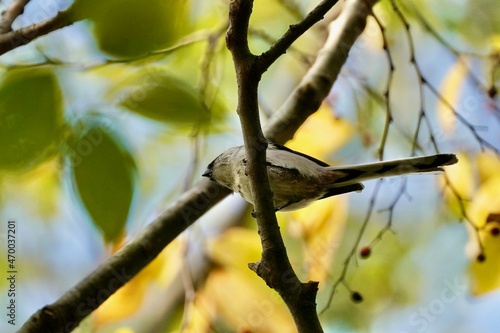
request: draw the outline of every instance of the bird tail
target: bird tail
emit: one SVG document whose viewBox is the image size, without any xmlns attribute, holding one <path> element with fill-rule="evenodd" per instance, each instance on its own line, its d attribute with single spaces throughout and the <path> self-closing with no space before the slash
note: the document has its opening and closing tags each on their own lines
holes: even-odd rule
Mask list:
<svg viewBox="0 0 500 333">
<path fill-rule="evenodd" d="M 456 155 L 452 154 L 439 154 L 435 155 L 379 162 L 361 165 L 337 167 L 329 167 L 337 176 L 332 184 L 346 185 L 360 182 L 366 180 L 417 173 L 437 172 L 444 171 L 442 166 L 454 164 L 458 162 Z"/>
</svg>

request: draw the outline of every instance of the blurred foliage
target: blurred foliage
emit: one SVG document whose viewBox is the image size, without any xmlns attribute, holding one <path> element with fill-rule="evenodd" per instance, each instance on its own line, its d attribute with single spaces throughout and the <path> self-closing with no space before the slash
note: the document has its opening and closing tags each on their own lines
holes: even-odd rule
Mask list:
<svg viewBox="0 0 500 333">
<path fill-rule="evenodd" d="M 131 155 L 124 149 L 122 144 L 104 127 L 90 121 L 82 128 L 75 128 L 73 135 L 69 141 L 70 166 L 72 173 L 75 187 L 83 204 L 91 216 L 94 223 L 102 233 L 106 242 L 117 242 L 123 235 L 133 197 L 135 165 Z"/>
<path fill-rule="evenodd" d="M 332 164 L 351 164 L 375 160 L 384 129 L 389 131 L 384 158 L 457 151 L 460 163 L 447 169 L 438 185 L 420 178 L 402 189 L 397 181 L 387 180 L 376 198 L 369 182 L 363 193 L 325 199 L 301 211 L 278 214 L 291 262 L 302 280 L 319 280 L 318 308 L 323 307 L 341 271 L 348 265 L 347 274 L 337 287 L 333 304 L 321 317 L 327 331 L 416 331 L 410 319 L 442 293 L 443 279 L 468 277 L 470 293 L 479 298 L 500 286 L 499 241 L 499 161 L 492 148 L 480 153 L 474 130 L 498 146 L 498 96 L 499 7 L 494 0 L 468 1 L 396 1 L 409 23 L 408 32 L 388 0 L 383 0 L 373 9 L 385 30 L 371 17 L 329 96 L 318 111 L 305 122 L 288 146 Z M 5 219 L 19 216 L 24 225 L 23 260 L 31 267 L 46 266 L 21 306 L 41 306 L 60 295 L 105 258 L 113 254 L 197 179 L 207 163 L 225 147 L 241 142 L 236 112 L 236 86 L 233 63 L 224 43 L 228 7 L 226 1 L 200 1 L 76 0 L 70 8 L 71 18 L 88 22 L 68 28 L 21 49 L 15 66 L 10 58 L 0 74 L 0 201 Z M 103 304 L 78 330 L 97 332 L 294 332 L 293 321 L 281 299 L 247 268 L 247 263 L 259 260 L 261 250 L 255 223 L 246 213 L 237 214 L 232 201 L 215 209 L 217 216 L 207 216 L 171 244 L 151 264 Z M 317 24 L 263 75 L 259 99 L 264 120 L 276 111 L 304 75 L 326 35 L 325 25 Z M 251 20 L 250 47 L 255 54 L 266 50 L 287 28 L 316 5 L 314 1 L 294 2 L 257 0 Z M 467 259 L 462 259 L 462 235 L 449 231 L 468 229 Z M 73 188 L 79 205 L 69 205 L 64 190 Z M 82 266 L 77 277 L 69 275 L 69 265 Z M 469 220 L 453 230 L 446 221 Z M 74 209 L 81 208 L 91 219 L 79 219 Z M 352 292 L 359 292 L 364 300 L 360 303 L 352 302 Z M 362 224 L 372 203 L 373 208 L 367 228 Z M 360 258 L 359 247 L 369 247 L 371 254 Z M 440 91 L 441 99 L 430 93 L 429 82 Z M 432 318 L 443 324 L 452 315 Z M 414 55 L 406 32 L 413 35 Z M 56 49 L 43 49 L 48 45 L 65 45 Z M 452 320 L 436 328 L 455 326 Z M 448 310 L 465 306 L 457 301 Z M 358 248 L 352 248 L 363 230 Z M 50 230 L 39 238 L 40 228 Z M 461 318 L 470 311 L 458 309 Z M 392 111 L 387 124 L 387 105 Z M 482 132 L 475 124 L 489 128 Z M 470 125 L 457 118 L 459 113 Z"/>
<path fill-rule="evenodd" d="M 307 119 L 301 127 L 301 129 L 287 145 L 291 148 L 298 151 L 304 151 L 309 155 L 314 156 L 320 159 L 327 159 L 331 154 L 351 140 L 355 134 L 355 129 L 352 123 L 343 118 L 335 118 L 333 108 L 325 103 L 320 106 L 319 110 Z M 319 136 L 318 133 L 336 133 L 333 135 Z"/>
<path fill-rule="evenodd" d="M 169 285 L 175 278 L 182 267 L 183 263 L 182 253 L 185 247 L 185 240 L 181 239 L 177 239 L 146 267 L 122 288 L 115 293 L 99 307 L 92 317 L 92 325 L 96 328 L 109 326 L 133 316 L 139 311 L 143 305 L 144 299 L 150 290 L 156 289 L 160 286 Z M 115 252 L 125 245 L 123 241 L 116 247 Z"/>
<path fill-rule="evenodd" d="M 143 2 L 134 0 L 109 0 L 105 1 L 91 0 L 76 0 L 70 10 L 74 20 L 88 19 L 92 22 L 96 40 L 102 51 L 119 58 L 132 58 L 142 56 L 167 47 L 174 43 L 181 36 L 183 31 L 189 30 L 189 18 L 187 14 L 188 3 L 186 1 L 176 0 L 163 1 L 159 0 L 151 0 Z"/>
<path fill-rule="evenodd" d="M 444 78 L 440 89 L 442 97 L 452 105 L 456 105 L 459 104 L 462 93 L 462 89 L 466 81 L 468 72 L 468 67 L 469 65 L 466 60 L 462 61 L 460 57 L 454 65 L 450 66 L 448 72 Z M 447 104 L 438 101 L 437 109 L 437 113 L 440 124 L 444 132 L 451 132 L 456 129 L 457 120 L 452 108 Z"/>
<path fill-rule="evenodd" d="M 500 252 L 500 174 L 493 170 L 500 170 L 500 163 L 496 157 L 491 155 L 483 154 L 478 161 L 479 165 L 478 170 L 488 170 L 489 175 L 484 175 L 475 192 L 472 197 L 473 199 L 468 208 L 468 212 L 474 227 L 479 229 L 479 234 L 469 225 L 469 238 L 468 251 L 471 257 L 470 273 L 472 294 L 479 295 L 492 291 L 500 287 L 500 260 L 499 256 Z M 478 236 L 481 243 L 482 248 L 479 248 L 477 242 Z"/>
<path fill-rule="evenodd" d="M 483 50 L 490 51 L 494 48 L 498 49 L 498 42 L 500 31 L 500 25 L 498 19 L 500 15 L 500 8 L 496 0 L 478 0 L 458 1 L 450 0 L 442 1 L 420 0 L 418 1 L 401 1 L 408 10 L 408 15 L 413 15 L 417 9 L 421 14 L 423 14 L 436 30 L 451 37 L 450 39 L 466 47 L 473 52 L 479 50 L 481 54 Z"/>
<path fill-rule="evenodd" d="M 34 69 L 26 69 L 10 70 L 3 73 L 0 85 L 0 151 L 2 151 L 2 158 L 0 158 L 0 170 L 12 170 L 25 169 L 35 166 L 57 152 L 63 129 L 62 110 L 63 101 L 60 89 L 54 73 L 49 68 L 38 68 Z"/>
<path fill-rule="evenodd" d="M 149 118 L 168 123 L 172 123 L 178 128 L 184 128 L 187 124 L 189 128 L 196 128 L 220 123 L 223 114 L 225 110 L 222 102 L 216 98 L 209 107 L 200 99 L 199 92 L 190 85 L 175 77 L 167 74 L 165 70 L 146 68 L 145 70 L 136 72 L 120 83 L 118 89 L 127 90 L 126 94 L 119 103 L 123 107 Z"/>
<path fill-rule="evenodd" d="M 248 331 L 293 332 L 294 328 L 293 321 L 284 303 L 275 292 L 267 287 L 253 272 L 248 269 L 247 263 L 259 260 L 261 250 L 258 235 L 252 230 L 240 228 L 231 228 L 220 237 L 212 241 L 207 249 L 212 260 L 216 262 L 220 268 L 212 272 L 206 282 L 203 297 L 213 303 L 214 314 L 238 331 Z M 236 290 L 239 297 L 233 297 Z"/>
<path fill-rule="evenodd" d="M 27 204 L 23 206 L 24 210 L 46 222 L 51 221 L 59 210 L 62 189 L 61 170 L 59 159 L 57 157 L 53 157 L 33 168 L 28 171 L 7 174 L 2 177 L 2 192 L 6 197 L 13 201 L 20 202 L 26 202 Z"/>
</svg>

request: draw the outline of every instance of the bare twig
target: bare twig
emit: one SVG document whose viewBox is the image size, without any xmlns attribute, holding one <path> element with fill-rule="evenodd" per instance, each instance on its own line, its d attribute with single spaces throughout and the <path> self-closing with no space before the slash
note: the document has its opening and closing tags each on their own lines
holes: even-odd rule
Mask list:
<svg viewBox="0 0 500 333">
<path fill-rule="evenodd" d="M 410 58 L 409 61 L 415 70 L 416 74 L 420 81 L 418 86 L 420 98 L 420 108 L 418 120 L 413 134 L 411 152 L 413 156 L 418 148 L 418 139 L 420 130 L 424 124 L 429 128 L 429 139 L 432 144 L 435 151 L 439 153 L 439 148 L 434 135 L 433 130 L 424 108 L 424 94 L 423 87 L 427 86 L 433 94 L 453 112 L 456 118 L 470 130 L 482 148 L 486 147 L 497 152 L 496 148 L 477 134 L 477 127 L 468 122 L 464 117 L 459 114 L 449 102 L 444 99 L 437 89 L 429 82 L 425 79 L 424 75 L 415 58 L 415 48 L 412 36 L 410 30 L 410 25 L 399 8 L 395 0 L 390 0 L 394 11 L 404 26 L 408 42 Z M 350 251 L 344 260 L 340 275 L 334 283 L 326 305 L 322 312 L 326 310 L 329 306 L 339 285 L 341 284 L 345 285 L 348 270 L 357 251 L 362 237 L 375 207 L 375 201 L 379 194 L 381 182 L 379 181 L 376 186 L 369 203 L 367 214 L 355 241 Z M 392 123 L 392 115 L 390 109 L 389 97 L 391 80 L 394 67 L 392 58 L 388 46 L 385 28 L 375 15 L 373 16 L 380 28 L 383 37 L 384 49 L 387 55 L 390 71 L 389 76 L 384 95 L 386 103 L 386 120 L 379 150 L 379 157 L 382 158 L 389 128 Z M 391 203 L 384 210 L 388 211 L 387 223 L 377 234 L 374 239 L 370 242 L 368 248 L 371 249 L 376 243 L 380 241 L 386 232 L 393 231 L 392 226 L 394 210 L 400 200 L 406 191 L 407 183 L 404 179 L 400 187 Z M 449 188 L 452 194 L 458 201 L 461 213 L 463 217 L 475 231 L 480 250 L 480 256 L 483 255 L 483 247 L 479 235 L 479 228 L 473 224 L 467 214 L 464 200 L 450 181 L 448 177 L 444 174 L 445 186 Z M 460 56 L 458 52 L 451 49 L 456 56 Z M 351 293 L 353 291 L 348 288 Z"/>
<path fill-rule="evenodd" d="M 385 28 L 382 23 L 375 14 L 372 15 L 380 28 L 383 41 L 383 48 L 386 54 L 387 59 L 389 68 L 389 72 L 385 90 L 383 94 L 386 106 L 385 110 L 386 112 L 386 117 L 382 137 L 378 151 L 378 159 L 383 160 L 384 152 L 388 136 L 390 126 L 393 121 L 390 99 L 390 90 L 394 74 L 395 69 L 387 38 L 385 31 Z"/>
<path fill-rule="evenodd" d="M 454 115 L 463 125 L 467 127 L 479 144 L 482 150 L 486 147 L 499 154 L 500 153 L 496 147 L 480 136 L 477 132 L 477 126 L 473 125 L 469 122 L 460 114 L 456 110 L 424 76 L 422 71 L 415 58 L 415 50 L 413 37 L 410 31 L 410 24 L 396 2 L 396 0 L 390 0 L 392 7 L 399 19 L 404 25 L 407 38 L 410 48 L 410 60 L 420 81 L 419 87 L 420 91 L 420 100 L 421 108 L 418 121 L 413 138 L 412 155 L 416 151 L 418 137 L 422 123 L 424 120 L 429 131 L 429 139 L 432 144 L 435 151 L 439 154 L 439 149 L 433 129 L 429 119 L 424 109 L 424 101 L 423 86 L 426 85 L 434 95 L 452 111 Z M 471 226 L 475 233 L 480 251 L 480 255 L 483 255 L 483 245 L 479 233 L 479 229 L 472 221 L 467 214 L 464 200 L 453 185 L 446 174 L 444 176 L 446 186 L 450 189 L 452 193 L 458 201 L 461 213 L 464 220 Z"/>
<path fill-rule="evenodd" d="M 286 52 L 291 45 L 295 41 L 312 26 L 323 18 L 326 13 L 336 4 L 338 0 L 324 0 L 319 4 L 301 21 L 295 25 L 291 25 L 285 34 L 270 48 L 259 57 L 259 69 L 263 74 L 269 67 L 272 64 L 282 55 Z"/>
<path fill-rule="evenodd" d="M 24 12 L 24 9 L 30 0 L 14 0 L 11 4 L 2 14 L 2 18 L 0 22 L 0 34 L 6 33 L 12 30 L 12 24 L 16 18 Z"/>
<path fill-rule="evenodd" d="M 16 30 L 5 33 L 0 35 L 0 55 L 1 55 L 18 47 L 29 43 L 39 37 L 74 23 L 68 14 L 68 10 L 58 12 L 56 16 L 38 23 Z"/>
<path fill-rule="evenodd" d="M 329 307 L 333 299 L 335 293 L 338 287 L 341 283 L 343 284 L 347 276 L 348 270 L 350 266 L 352 259 L 355 258 L 356 253 L 367 226 L 371 218 L 371 216 L 374 210 L 376 200 L 378 196 L 383 180 L 378 180 L 375 186 L 375 188 L 370 200 L 368 209 L 365 217 L 352 247 L 348 254 L 344 260 L 341 273 L 333 285 L 326 304 L 321 311 L 321 313 L 325 312 Z"/>
<path fill-rule="evenodd" d="M 350 49 L 365 27 L 366 19 L 377 0 L 355 0 L 346 2 L 340 15 L 331 25 L 328 38 L 323 49 L 318 52 L 318 56 L 314 64 L 283 105 L 266 124 L 267 137 L 277 142 L 285 142 L 290 138 L 306 119 L 318 109 L 324 99 L 329 93 L 334 81 L 336 80 L 342 66 L 347 58 Z"/>
<path fill-rule="evenodd" d="M 427 86 L 432 93 L 444 104 L 450 109 L 458 121 L 464 125 L 471 133 L 479 144 L 483 151 L 485 147 L 499 154 L 500 152 L 496 147 L 477 133 L 480 127 L 472 124 L 459 113 L 451 103 L 446 100 L 434 85 L 427 80 L 415 58 L 415 48 L 413 38 L 410 29 L 410 24 L 397 4 L 395 0 L 391 0 L 391 4 L 396 14 L 404 26 L 410 48 L 410 62 L 412 63 L 421 84 L 419 85 L 421 104 L 421 113 L 424 113 L 423 106 L 424 97 L 423 96 L 423 85 Z"/>
<path fill-rule="evenodd" d="M 377 234 L 370 243 L 369 247 L 371 248 L 382 239 L 386 232 L 390 231 L 395 232 L 392 228 L 393 218 L 394 214 L 394 210 L 398 203 L 403 197 L 407 190 L 407 180 L 405 177 L 401 182 L 399 189 L 396 193 L 391 203 L 385 208 L 379 211 L 387 211 L 388 215 L 387 220 L 385 226 L 381 228 Z"/>
<path fill-rule="evenodd" d="M 292 44 L 287 51 L 287 53 L 292 54 L 292 53 L 296 55 L 299 60 L 306 64 L 310 65 L 313 63 L 314 57 L 314 56 L 305 52 L 304 51 L 294 47 Z M 251 27 L 249 27 L 249 31 L 251 34 L 256 36 L 260 38 L 271 45 L 275 43 L 276 43 L 276 41 L 272 36 L 268 34 L 265 30 Z"/>
<path fill-rule="evenodd" d="M 451 52 L 458 58 L 464 56 L 464 55 L 474 57 L 485 57 L 485 54 L 473 53 L 469 51 L 459 50 L 450 43 L 433 28 L 430 23 L 426 20 L 418 7 L 413 3 L 406 3 L 412 7 L 409 9 L 416 17 L 419 22 L 424 28 L 426 30 L 441 44 Z"/>
</svg>

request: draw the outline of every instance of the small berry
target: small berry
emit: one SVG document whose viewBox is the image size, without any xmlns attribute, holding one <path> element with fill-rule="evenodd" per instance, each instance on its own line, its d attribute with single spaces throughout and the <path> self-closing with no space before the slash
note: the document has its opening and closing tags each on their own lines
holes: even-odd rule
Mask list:
<svg viewBox="0 0 500 333">
<path fill-rule="evenodd" d="M 481 253 L 477 256 L 476 260 L 479 262 L 484 262 L 486 260 L 486 256 L 482 253 Z"/>
<path fill-rule="evenodd" d="M 491 86 L 488 90 L 488 96 L 491 98 L 495 98 L 495 97 L 497 94 L 497 90 L 495 86 Z"/>
<path fill-rule="evenodd" d="M 363 301 L 363 299 L 362 295 L 358 292 L 355 291 L 351 293 L 351 298 L 353 302 L 358 303 L 359 303 Z"/>
<path fill-rule="evenodd" d="M 370 256 L 371 252 L 371 248 L 368 246 L 364 246 L 366 247 L 361 248 L 360 253 L 360 257 L 363 258 L 368 258 Z"/>
</svg>

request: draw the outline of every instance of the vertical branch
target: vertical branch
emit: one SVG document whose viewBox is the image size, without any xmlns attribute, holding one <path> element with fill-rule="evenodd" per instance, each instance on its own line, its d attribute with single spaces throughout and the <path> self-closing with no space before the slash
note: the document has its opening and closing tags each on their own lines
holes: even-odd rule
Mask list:
<svg viewBox="0 0 500 333">
<path fill-rule="evenodd" d="M 258 86 L 261 76 L 274 61 L 287 50 L 296 39 L 314 24 L 319 21 L 337 1 L 331 0 L 324 0 L 300 22 L 292 27 L 267 51 L 260 56 L 253 55 L 249 50 L 247 37 L 252 6 L 252 0 L 235 0 L 230 3 L 229 19 L 230 23 L 227 36 L 227 45 L 233 56 L 238 84 L 238 112 L 243 132 L 247 162 L 247 172 L 254 197 L 255 209 L 263 251 L 261 261 L 249 265 L 268 285 L 276 290 L 284 300 L 293 315 L 299 332 L 323 332 L 317 316 L 315 300 L 318 282 L 301 283 L 292 268 L 288 258 L 275 216 L 271 192 L 267 175 L 266 160 L 265 156 L 267 145 L 261 129 L 258 108 Z M 345 10 L 346 14 L 339 21 L 338 27 L 352 24 L 360 30 L 343 34 L 345 30 L 340 27 L 338 34 L 331 34 L 330 45 L 340 45 L 340 52 L 332 52 L 336 57 L 324 57 L 329 60 L 320 64 L 335 64 L 335 68 L 339 69 L 338 63 L 343 63 L 354 41 L 363 29 L 368 14 L 375 1 L 355 1 Z M 325 70 L 319 77 L 320 87 L 330 87 L 339 71 Z M 318 98 L 316 103 L 312 103 L 312 109 L 316 110 L 322 98 Z M 313 91 L 316 87 L 308 86 L 306 90 Z M 318 89 L 318 91 L 327 91 L 330 89 Z"/>
<path fill-rule="evenodd" d="M 247 171 L 254 197 L 254 208 L 262 244 L 262 258 L 260 262 L 249 264 L 249 267 L 265 280 L 268 285 L 276 290 L 284 300 L 291 312 L 299 332 L 323 332 L 316 311 L 316 304 L 317 282 L 301 283 L 291 266 L 286 251 L 274 211 L 273 196 L 267 175 L 266 156 L 267 143 L 264 137 L 260 124 L 258 105 L 258 86 L 262 73 L 262 66 L 258 66 L 257 58 L 249 50 L 247 37 L 249 21 L 252 9 L 253 1 L 249 0 L 233 0 L 230 5 L 229 17 L 230 23 L 227 35 L 227 47 L 231 51 L 235 67 L 238 85 L 238 103 L 237 110 L 242 127 L 245 145 L 247 161 Z"/>
</svg>

